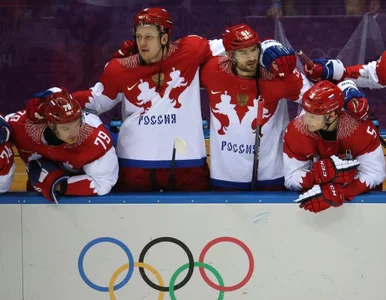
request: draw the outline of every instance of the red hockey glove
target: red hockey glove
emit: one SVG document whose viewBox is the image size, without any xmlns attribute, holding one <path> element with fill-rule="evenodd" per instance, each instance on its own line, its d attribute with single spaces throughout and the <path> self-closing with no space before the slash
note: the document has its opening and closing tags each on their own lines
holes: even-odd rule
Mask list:
<svg viewBox="0 0 386 300">
<path fill-rule="evenodd" d="M 376 66 L 376 71 L 378 78 L 379 83 L 382 85 L 386 85 L 386 51 L 384 51 L 380 58 L 378 60 Z"/>
<path fill-rule="evenodd" d="M 7 142 L 0 144 L 0 176 L 4 176 L 8 174 L 13 165 L 14 159 L 11 143 Z"/>
<path fill-rule="evenodd" d="M 313 170 L 316 184 L 325 184 L 330 182 L 339 183 L 347 183 L 353 180 L 353 179 L 357 173 L 357 168 L 360 164 L 357 160 L 353 159 L 341 159 L 335 155 L 334 155 L 329 158 L 321 160 L 318 162 L 313 163 Z"/>
<path fill-rule="evenodd" d="M 350 80 L 345 80 L 338 84 L 338 87 L 342 90 L 344 97 L 344 107 L 347 112 L 352 116 L 358 120 L 366 118 L 368 114 L 369 106 L 368 101 L 365 95 L 361 92 L 358 89 L 354 82 Z"/>
<path fill-rule="evenodd" d="M 28 102 L 26 106 L 26 112 L 28 119 L 36 123 L 41 121 L 44 120 L 44 112 L 46 108 L 46 104 L 45 103 L 42 99 L 38 98 L 33 98 L 28 101 Z"/>
<path fill-rule="evenodd" d="M 345 74 L 345 69 L 343 64 L 340 60 L 314 59 L 313 58 L 314 66 L 304 65 L 304 72 L 308 79 L 314 82 L 317 82 L 321 80 L 339 81 L 342 80 Z"/>
<path fill-rule="evenodd" d="M 126 40 L 121 44 L 120 49 L 119 49 L 113 53 L 113 58 L 121 58 L 130 56 L 138 53 L 138 50 L 136 42 L 132 40 Z"/>
<path fill-rule="evenodd" d="M 330 183 L 325 185 L 314 185 L 311 189 L 304 193 L 299 196 L 295 201 L 296 203 L 300 203 L 299 207 L 312 212 L 316 213 L 327 209 L 332 206 L 337 207 L 341 206 L 344 202 L 345 196 L 340 185 Z"/>
<path fill-rule="evenodd" d="M 284 46 L 276 40 L 266 40 L 261 44 L 262 52 L 260 62 L 263 66 L 267 69 L 276 77 L 283 78 L 293 72 L 296 66 L 296 61 L 297 57 L 293 49 Z"/>
<path fill-rule="evenodd" d="M 33 96 L 28 102 L 26 106 L 26 112 L 28 119 L 29 119 L 34 122 L 39 122 L 43 120 L 44 120 L 44 112 L 47 106 L 45 102 L 45 99 L 54 92 L 59 91 L 60 91 L 60 89 L 55 87 L 35 94 Z"/>
<path fill-rule="evenodd" d="M 39 159 L 30 161 L 27 171 L 28 171 L 28 176 L 32 186 L 33 186 L 36 191 L 42 193 L 44 197 L 48 200 L 58 203 L 57 198 L 58 195 L 63 195 L 67 187 L 67 180 L 70 176 L 66 176 L 64 170 L 57 165 L 56 163 L 51 161 L 44 158 Z"/>
</svg>

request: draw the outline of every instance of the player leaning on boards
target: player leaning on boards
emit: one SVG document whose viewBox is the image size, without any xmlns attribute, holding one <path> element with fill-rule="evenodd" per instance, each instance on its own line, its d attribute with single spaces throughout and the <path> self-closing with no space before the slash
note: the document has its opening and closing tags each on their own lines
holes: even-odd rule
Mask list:
<svg viewBox="0 0 386 300">
<path fill-rule="evenodd" d="M 197 36 L 188 36 L 175 41 L 169 40 L 173 25 L 171 19 L 167 11 L 161 8 L 149 8 L 141 11 L 134 17 L 134 35 L 139 53 L 127 57 L 112 59 L 106 66 L 100 80 L 91 90 L 74 93 L 86 106 L 100 113 L 110 110 L 116 104 L 122 101 L 122 117 L 123 123 L 117 140 L 117 153 L 120 165 L 119 191 L 155 191 L 164 190 L 187 191 L 206 191 L 210 189 L 209 170 L 206 161 L 206 152 L 202 126 L 199 77 L 199 66 L 215 55 L 224 52 L 221 40 L 210 41 Z M 172 158 L 173 146 L 177 137 L 187 143 L 185 153 L 177 153 L 174 161 Z"/>
<path fill-rule="evenodd" d="M 0 194 L 7 192 L 10 189 L 14 175 L 15 171 L 14 156 L 12 149 L 11 143 L 9 142 L 10 136 L 10 128 L 8 124 L 0 114 Z"/>
<path fill-rule="evenodd" d="M 39 93 L 37 97 L 30 100 L 27 106 L 27 110 L 20 111 L 6 116 L 12 134 L 11 138 L 27 168 L 28 178 L 27 191 L 30 184 L 36 191 L 41 192 L 46 199 L 57 202 L 57 198 L 62 195 L 77 196 L 106 195 L 118 180 L 118 162 L 111 138 L 98 116 L 83 111 L 77 101 L 65 90 L 57 88 L 52 88 L 44 92 Z"/>
<path fill-rule="evenodd" d="M 289 121 L 286 99 L 293 101 L 301 100 L 301 96 L 310 86 L 308 80 L 295 68 L 296 58 L 294 50 L 285 47 L 275 40 L 266 40 L 262 42 L 256 32 L 246 24 L 238 24 L 225 29 L 223 33 L 223 42 L 227 56 L 218 56 L 211 59 L 201 67 L 200 76 L 202 86 L 207 89 L 209 98 L 211 118 L 210 135 L 210 172 L 212 185 L 215 190 L 250 190 L 253 172 L 256 121 L 258 101 L 259 96 L 264 99 L 262 135 L 259 154 L 257 190 L 285 190 L 282 153 L 283 145 L 283 133 Z"/>
<path fill-rule="evenodd" d="M 336 85 L 328 81 L 323 80 L 316 84 L 304 94 L 302 102 L 305 114 L 298 117 L 290 123 L 284 136 L 284 156 L 285 184 L 288 189 L 306 191 L 295 201 L 301 203 L 300 207 L 316 213 L 331 207 L 341 206 L 345 200 L 352 200 L 355 196 L 377 188 L 384 181 L 386 173 L 384 156 L 376 128 L 370 120 L 358 120 L 342 110 L 344 103 L 351 99 L 345 99 L 343 95 L 347 96 L 356 94 L 348 90 L 357 88 L 353 82 L 349 80 L 344 81 Z"/>
</svg>

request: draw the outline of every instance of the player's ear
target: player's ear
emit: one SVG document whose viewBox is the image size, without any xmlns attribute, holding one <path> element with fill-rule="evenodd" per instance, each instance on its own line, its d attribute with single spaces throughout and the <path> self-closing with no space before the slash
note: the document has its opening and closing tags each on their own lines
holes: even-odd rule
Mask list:
<svg viewBox="0 0 386 300">
<path fill-rule="evenodd" d="M 167 45 L 169 39 L 169 35 L 167 33 L 163 33 L 165 34 L 162 34 L 161 39 L 161 45 L 163 46 Z"/>
</svg>

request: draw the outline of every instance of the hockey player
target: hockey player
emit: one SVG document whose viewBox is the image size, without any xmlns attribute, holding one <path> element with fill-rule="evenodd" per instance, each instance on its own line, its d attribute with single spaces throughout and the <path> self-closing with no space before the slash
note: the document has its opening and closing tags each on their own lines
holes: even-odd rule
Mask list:
<svg viewBox="0 0 386 300">
<path fill-rule="evenodd" d="M 120 191 L 147 191 L 158 190 L 193 191 L 205 191 L 210 189 L 209 170 L 206 161 L 206 153 L 202 127 L 199 82 L 199 66 L 215 55 L 224 51 L 221 40 L 209 41 L 197 36 L 186 36 L 174 42 L 169 40 L 173 25 L 167 10 L 160 8 L 149 8 L 141 11 L 134 17 L 134 35 L 139 53 L 132 56 L 112 60 L 107 64 L 99 82 L 88 91 L 73 94 L 89 108 L 101 113 L 109 110 L 118 103 L 122 101 L 122 125 L 117 143 L 117 153 L 120 165 Z M 173 152 L 176 139 L 185 143 L 185 151 Z"/>
<path fill-rule="evenodd" d="M 252 180 L 255 138 L 255 122 L 257 115 L 257 99 L 261 96 L 265 102 L 263 114 L 262 138 L 260 147 L 257 190 L 285 190 L 282 153 L 283 145 L 283 133 L 289 121 L 286 99 L 296 101 L 310 86 L 308 80 L 295 68 L 296 62 L 295 52 L 291 49 L 285 47 L 275 40 L 268 40 L 261 42 L 257 33 L 244 23 L 226 28 L 223 34 L 223 42 L 227 55 L 210 59 L 201 69 L 201 83 L 207 89 L 209 98 L 211 118 L 210 135 L 210 173 L 212 185 L 216 190 L 250 190 Z M 274 75 L 269 70 L 272 63 L 280 66 L 281 72 Z"/>
<path fill-rule="evenodd" d="M 109 133 L 96 115 L 83 112 L 78 102 L 65 90 L 53 87 L 29 102 L 29 111 L 21 111 L 5 116 L 12 131 L 12 140 L 25 164 L 27 169 L 29 182 L 37 192 L 41 192 L 46 199 L 57 202 L 57 197 L 61 195 L 79 196 L 103 195 L 108 194 L 118 178 L 118 160 Z M 34 111 L 34 118 L 41 122 L 31 121 L 28 117 L 33 103 L 39 108 Z"/>
<path fill-rule="evenodd" d="M 8 124 L 0 114 L 0 194 L 7 192 L 10 189 L 15 171 L 14 156 L 11 144 L 9 141 L 10 135 L 10 129 Z"/>
<path fill-rule="evenodd" d="M 322 79 L 340 81 L 346 79 L 351 79 L 359 87 L 364 87 L 373 89 L 377 89 L 386 87 L 386 52 L 385 50 L 378 60 L 370 62 L 364 65 L 356 65 L 345 67 L 341 61 L 336 59 L 326 60 L 328 59 L 317 59 L 313 60 L 315 64 L 314 68 L 305 67 L 305 72 L 308 78 L 315 82 Z"/>
<path fill-rule="evenodd" d="M 284 156 L 285 186 L 291 190 L 298 190 L 305 192 L 295 201 L 301 203 L 300 207 L 316 213 L 331 207 L 341 206 L 345 200 L 351 200 L 356 196 L 376 188 L 385 178 L 385 162 L 383 153 L 376 128 L 370 120 L 358 120 L 342 110 L 345 101 L 344 96 L 350 95 L 345 89 L 358 89 L 351 80 L 341 82 L 337 86 L 329 81 L 323 80 L 316 84 L 304 94 L 302 102 L 305 113 L 292 121 L 287 128 L 284 138 Z"/>
</svg>

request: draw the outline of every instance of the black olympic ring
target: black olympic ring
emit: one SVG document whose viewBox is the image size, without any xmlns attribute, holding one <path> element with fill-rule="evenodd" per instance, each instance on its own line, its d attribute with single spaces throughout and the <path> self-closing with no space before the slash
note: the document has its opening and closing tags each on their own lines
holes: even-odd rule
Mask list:
<svg viewBox="0 0 386 300">
<path fill-rule="evenodd" d="M 193 274 L 194 270 L 194 259 L 192 254 L 189 248 L 181 241 L 177 239 L 170 237 L 161 237 L 153 240 L 148 243 L 143 249 L 140 253 L 138 261 L 141 263 L 143 263 L 146 254 L 151 247 L 159 243 L 164 242 L 168 242 L 173 243 L 181 247 L 186 253 L 188 257 L 189 265 L 188 271 L 185 278 L 178 284 L 174 286 L 174 290 L 178 290 L 187 284 L 191 278 Z M 160 291 L 169 292 L 170 288 L 169 286 L 167 287 L 160 286 L 152 282 L 147 276 L 143 267 L 139 267 L 139 271 L 141 276 L 146 283 L 154 289 Z"/>
</svg>

